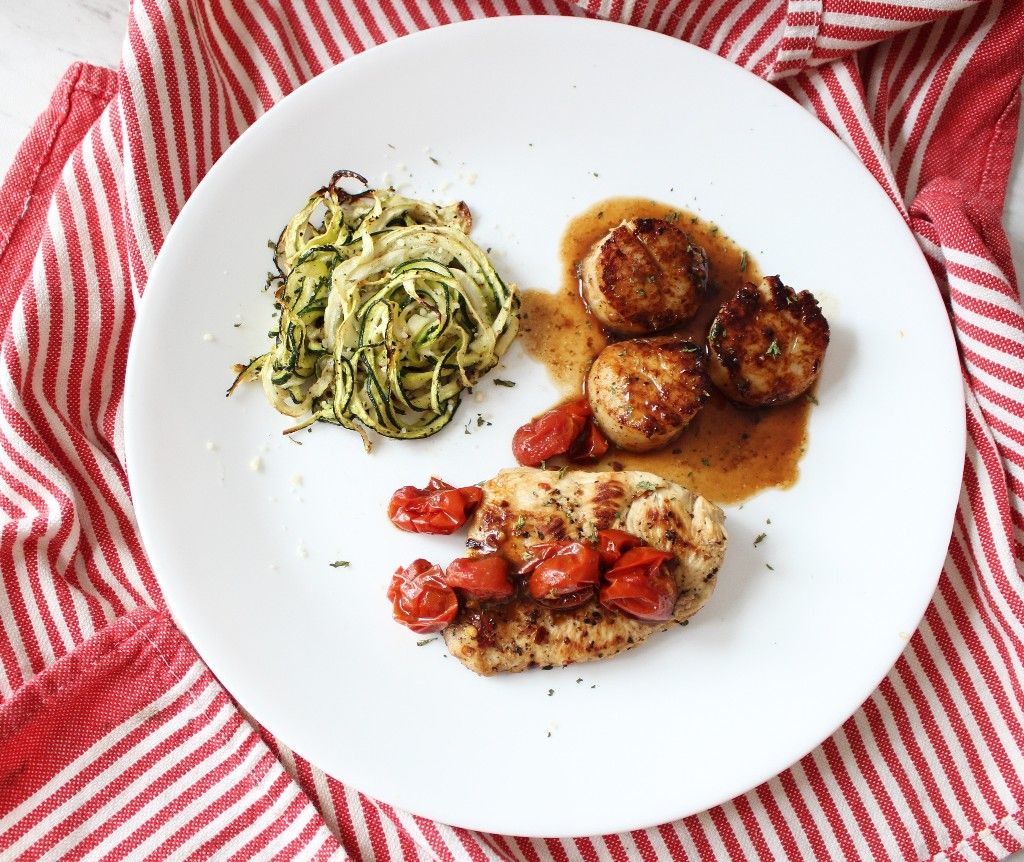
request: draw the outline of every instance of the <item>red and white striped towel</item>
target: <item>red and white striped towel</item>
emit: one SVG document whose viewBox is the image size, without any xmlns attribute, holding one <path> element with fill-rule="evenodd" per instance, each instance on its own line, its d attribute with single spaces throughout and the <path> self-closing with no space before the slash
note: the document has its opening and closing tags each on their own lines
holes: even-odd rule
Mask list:
<svg viewBox="0 0 1024 862">
<path fill-rule="evenodd" d="M 287 858 L 573 860 L 865 857 L 995 859 L 1024 846 L 1024 542 L 1024 317 L 1000 216 L 1016 133 L 1024 55 L 1024 3 L 962 0 L 718 0 L 568 3 L 561 0 L 430 2 L 135 0 L 119 72 L 78 65 L 71 69 L 18 156 L 0 197 L 0 525 L 0 858 Z M 158 249 L 188 195 L 219 155 L 255 118 L 303 81 L 373 44 L 456 19 L 522 12 L 603 16 L 662 31 L 713 50 L 777 84 L 834 130 L 864 161 L 918 236 L 946 300 L 962 358 L 969 435 L 963 489 L 938 590 L 905 653 L 877 690 L 834 736 L 785 773 L 715 809 L 658 828 L 582 839 L 522 839 L 473 833 L 428 821 L 362 796 L 297 757 L 244 717 L 168 619 L 137 535 L 125 474 L 120 412 L 126 355 L 135 309 Z"/>
</svg>

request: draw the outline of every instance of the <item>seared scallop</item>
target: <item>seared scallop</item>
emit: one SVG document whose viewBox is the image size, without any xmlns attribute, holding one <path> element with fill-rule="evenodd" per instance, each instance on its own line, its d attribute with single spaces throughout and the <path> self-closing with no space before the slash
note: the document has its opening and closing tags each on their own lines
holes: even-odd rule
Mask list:
<svg viewBox="0 0 1024 862">
<path fill-rule="evenodd" d="M 601 351 L 593 363 L 587 379 L 587 391 L 594 419 L 607 437 L 622 449 L 638 452 L 660 448 L 675 439 L 699 411 L 709 397 L 703 350 L 697 344 L 672 336 L 663 336 L 612 343 Z"/>
<path fill-rule="evenodd" d="M 689 319 L 695 314 L 705 293 L 708 276 L 708 259 L 703 249 L 692 243 L 683 231 L 663 219 L 641 218 L 622 222 L 597 243 L 581 264 L 582 295 L 593 314 L 604 327 L 619 334 L 642 335 L 664 329 Z"/>
<path fill-rule="evenodd" d="M 798 293 L 784 284 L 778 276 L 768 276 L 757 286 L 747 283 L 734 297 L 723 305 L 711 326 L 708 337 L 709 356 L 708 369 L 712 382 L 731 400 L 747 406 L 762 407 L 787 403 L 805 393 L 817 379 L 829 340 L 829 326 L 814 296 L 808 290 Z"/>
</svg>

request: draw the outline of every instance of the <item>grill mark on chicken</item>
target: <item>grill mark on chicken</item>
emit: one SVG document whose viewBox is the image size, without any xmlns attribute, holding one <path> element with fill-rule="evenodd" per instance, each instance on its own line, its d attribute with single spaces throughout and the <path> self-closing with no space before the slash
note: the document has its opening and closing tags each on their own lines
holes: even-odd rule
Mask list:
<svg viewBox="0 0 1024 862">
<path fill-rule="evenodd" d="M 650 624 L 603 607 L 595 600 L 570 610 L 554 610 L 539 605 L 520 592 L 505 604 L 469 602 L 443 634 L 451 654 L 477 673 L 517 672 L 532 667 L 553 667 L 608 657 L 642 642 L 652 635 L 684 621 L 702 607 L 713 591 L 717 572 L 725 553 L 727 538 L 722 510 L 690 491 L 646 472 L 570 473 L 560 477 L 558 472 L 518 468 L 504 470 L 483 485 L 484 499 L 469 524 L 469 542 L 488 542 L 497 511 L 526 524 L 540 524 L 546 538 L 591 539 L 598 529 L 618 528 L 638 536 L 649 545 L 675 554 L 667 565 L 681 590 L 672 621 Z M 514 570 L 528 559 L 529 541 L 512 531 L 492 549 L 509 559 Z M 553 511 L 549 504 L 552 497 L 576 501 L 574 506 L 560 505 Z M 550 494 L 534 495 L 540 481 L 552 486 Z"/>
</svg>

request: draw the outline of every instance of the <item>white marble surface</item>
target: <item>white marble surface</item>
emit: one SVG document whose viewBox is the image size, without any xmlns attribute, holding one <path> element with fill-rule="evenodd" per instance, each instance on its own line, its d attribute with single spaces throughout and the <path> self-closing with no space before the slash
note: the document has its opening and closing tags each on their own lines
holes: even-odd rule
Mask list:
<svg viewBox="0 0 1024 862">
<path fill-rule="evenodd" d="M 37 116 L 45 108 L 54 86 L 68 66 L 77 59 L 115 68 L 118 64 L 129 2 L 122 0 L 0 0 L 0 122 L 0 177 L 7 172 L 18 146 Z M 1013 175 L 1004 220 L 1013 245 L 1017 274 L 1024 273 L 1024 150 L 1019 141 L 1014 164 Z M 1024 862 L 1023 852 L 1012 857 L 1014 862 Z"/>
<path fill-rule="evenodd" d="M 0 0 L 0 107 L 0 175 L 6 174 L 18 147 L 38 115 L 46 106 L 53 89 L 70 64 L 78 60 L 114 68 L 118 66 L 129 6 L 128 0 Z"/>
</svg>

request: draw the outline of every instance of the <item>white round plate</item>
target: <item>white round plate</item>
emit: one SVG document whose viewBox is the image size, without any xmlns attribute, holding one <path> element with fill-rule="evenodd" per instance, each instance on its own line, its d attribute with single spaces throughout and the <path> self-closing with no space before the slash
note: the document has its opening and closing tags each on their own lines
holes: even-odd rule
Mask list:
<svg viewBox="0 0 1024 862">
<path fill-rule="evenodd" d="M 962 469 L 965 424 L 955 348 L 935 283 L 909 231 L 880 188 L 842 144 L 786 96 L 730 63 L 673 39 L 626 26 L 564 18 L 509 18 L 449 26 L 397 40 L 350 59 L 291 94 L 244 134 L 206 176 L 173 226 L 150 278 L 132 340 L 124 411 L 129 475 L 143 540 L 173 616 L 226 688 L 277 737 L 329 773 L 374 797 L 443 822 L 503 833 L 552 836 L 603 833 L 667 822 L 743 793 L 801 758 L 853 713 L 899 656 L 928 603 L 944 557 Z M 507 278 L 526 288 L 558 288 L 558 242 L 570 217 L 612 195 L 646 196 L 696 210 L 752 251 L 763 269 L 821 297 L 833 331 L 798 484 L 726 509 L 731 542 L 715 596 L 689 624 L 608 661 L 488 679 L 471 674 L 436 641 L 428 643 L 393 622 L 384 590 L 395 567 L 422 556 L 442 563 L 459 555 L 463 539 L 401 535 L 385 518 L 391 491 L 438 475 L 455 484 L 477 482 L 514 463 L 509 446 L 513 429 L 558 398 L 543 369 L 515 345 L 495 375 L 516 381 L 514 390 L 483 381 L 442 434 L 421 442 L 381 441 L 368 457 L 357 435 L 328 425 L 284 439 L 287 420 L 270 409 L 256 385 L 225 399 L 232 364 L 265 351 L 272 301 L 261 289 L 271 262 L 266 243 L 338 167 L 440 203 L 463 197 L 475 215 L 474 236 Z"/>
</svg>

